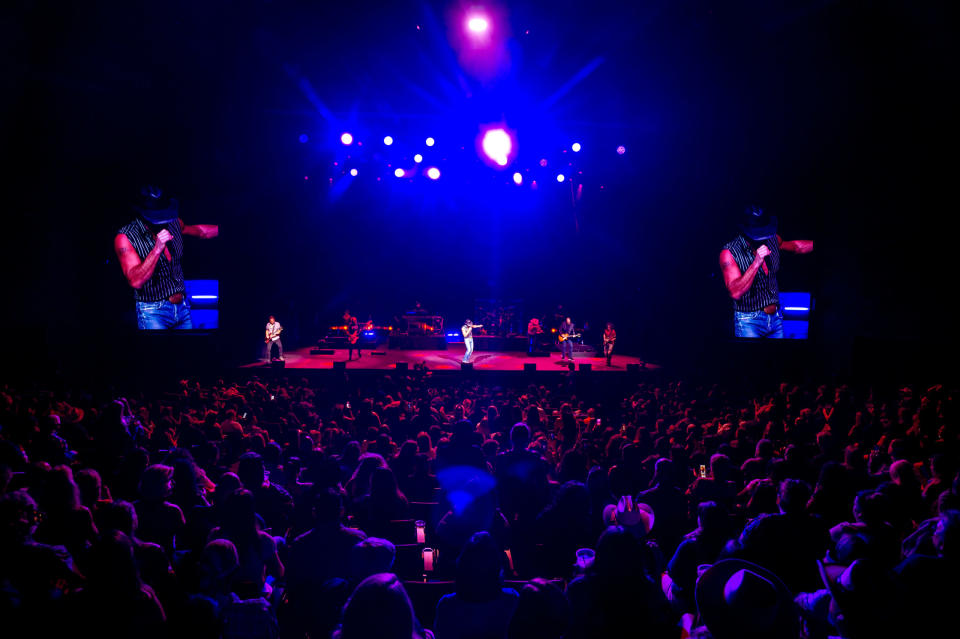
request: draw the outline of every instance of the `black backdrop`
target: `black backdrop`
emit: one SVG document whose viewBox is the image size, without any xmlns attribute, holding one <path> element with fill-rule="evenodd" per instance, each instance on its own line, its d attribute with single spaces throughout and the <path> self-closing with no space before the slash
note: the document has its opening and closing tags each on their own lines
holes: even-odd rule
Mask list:
<svg viewBox="0 0 960 639">
<path fill-rule="evenodd" d="M 131 298 L 111 253 L 112 233 L 127 220 L 130 195 L 143 180 L 162 181 L 180 196 L 186 220 L 221 224 L 219 240 L 188 245 L 188 275 L 220 277 L 222 329 L 212 340 L 221 357 L 233 361 L 255 356 L 265 315 L 287 317 L 291 345 L 307 343 L 345 307 L 384 318 L 420 298 L 458 323 L 476 296 L 524 297 L 530 310 L 546 310 L 561 301 L 583 319 L 616 319 L 628 348 L 662 361 L 691 363 L 718 356 L 730 313 L 716 266 L 717 251 L 729 234 L 730 216 L 748 200 L 760 200 L 780 216 L 784 236 L 815 239 L 815 255 L 787 259 L 780 288 L 812 291 L 818 300 L 811 352 L 833 367 L 846 364 L 857 336 L 955 341 L 950 314 L 953 279 L 955 113 L 952 83 L 956 44 L 945 3 L 871 2 L 746 2 L 730 8 L 697 1 L 631 4 L 531 2 L 512 6 L 514 21 L 535 26 L 516 73 L 547 94 L 595 55 L 605 55 L 605 63 L 566 97 L 560 115 L 589 122 L 583 129 L 600 141 L 626 140 L 629 163 L 598 159 L 584 170 L 585 195 L 575 212 L 562 191 L 491 207 L 466 195 L 441 198 L 369 184 L 331 202 L 325 191 L 322 148 L 309 162 L 296 140 L 311 107 L 295 77 L 308 78 L 331 111 L 403 107 L 429 119 L 432 105 L 396 78 L 404 74 L 429 90 L 437 71 L 417 62 L 398 74 L 390 62 L 410 42 L 413 24 L 443 13 L 441 3 L 390 3 L 377 11 L 295 2 L 10 3 L 3 11 L 3 147 L 6 161 L 4 262 L 8 316 L 24 331 L 5 352 L 13 360 L 86 366 L 130 349 Z M 305 184 L 306 169 L 319 178 Z"/>
</svg>

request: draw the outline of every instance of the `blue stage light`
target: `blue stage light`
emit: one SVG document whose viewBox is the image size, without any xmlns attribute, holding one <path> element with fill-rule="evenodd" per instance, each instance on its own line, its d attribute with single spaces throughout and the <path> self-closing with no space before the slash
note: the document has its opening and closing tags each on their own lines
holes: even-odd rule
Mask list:
<svg viewBox="0 0 960 639">
<path fill-rule="evenodd" d="M 626 150 L 625 146 L 621 145 L 617 147 L 616 152 L 620 155 L 621 155 L 625 154 Z"/>
<path fill-rule="evenodd" d="M 558 182 L 559 183 L 560 183 L 564 182 L 566 178 L 565 178 L 564 174 L 560 173 L 561 174 L 558 174 L 556 178 Z"/>
<path fill-rule="evenodd" d="M 402 168 L 398 168 L 394 171 L 394 175 L 399 178 L 401 178 L 405 176 L 405 172 Z"/>
<path fill-rule="evenodd" d="M 432 167 L 427 170 L 427 174 L 430 179 L 436 180 L 440 177 L 440 173 L 439 169 L 435 167 Z"/>
<path fill-rule="evenodd" d="M 426 146 L 430 147 L 434 146 L 435 142 L 434 138 L 430 137 L 427 137 L 425 141 Z"/>
<path fill-rule="evenodd" d="M 350 145 L 353 141 L 353 136 L 348 132 L 344 132 L 340 137 L 341 142 L 345 145 Z"/>
<path fill-rule="evenodd" d="M 417 163 L 421 163 L 423 159 L 422 155 L 420 154 L 415 154 L 414 159 L 415 162 Z"/>
<path fill-rule="evenodd" d="M 356 176 L 358 175 L 358 171 L 356 168 L 352 168 L 350 171 L 350 175 L 355 177 Z"/>
<path fill-rule="evenodd" d="M 521 173 L 517 172 L 516 171 L 513 175 L 513 180 L 516 185 L 521 185 L 523 181 L 523 177 Z"/>
<path fill-rule="evenodd" d="M 304 143 L 308 142 L 309 138 L 307 134 L 301 134 L 298 138 L 298 139 L 300 143 Z"/>
<path fill-rule="evenodd" d="M 576 142 L 574 143 L 573 143 L 571 147 L 573 151 L 574 152 L 578 152 L 582 149 L 580 143 Z"/>
<path fill-rule="evenodd" d="M 392 137 L 388 135 L 384 137 L 383 141 L 386 146 L 388 146 L 392 145 L 394 141 Z"/>
</svg>

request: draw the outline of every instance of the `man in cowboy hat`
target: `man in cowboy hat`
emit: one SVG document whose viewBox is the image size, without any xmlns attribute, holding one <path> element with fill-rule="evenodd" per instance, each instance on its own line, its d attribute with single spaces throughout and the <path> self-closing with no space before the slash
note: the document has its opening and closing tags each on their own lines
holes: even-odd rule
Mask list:
<svg viewBox="0 0 960 639">
<path fill-rule="evenodd" d="M 725 559 L 714 564 L 705 570 L 697 580 L 695 590 L 696 603 L 700 618 L 709 633 L 698 632 L 697 636 L 709 636 L 715 639 L 793 639 L 797 638 L 798 622 L 791 592 L 774 573 L 758 565 L 740 559 Z"/>
<path fill-rule="evenodd" d="M 777 233 L 777 218 L 768 214 L 762 207 L 752 206 L 746 208 L 741 218 L 737 237 L 724 245 L 719 261 L 727 290 L 734 303 L 735 336 L 739 338 L 783 338 L 782 310 L 779 303 L 777 275 L 780 265 L 780 252 L 785 251 L 800 254 L 810 253 L 813 249 L 813 242 L 808 240 L 784 241 Z"/>
<path fill-rule="evenodd" d="M 119 230 L 114 239 L 114 248 L 124 275 L 134 291 L 139 329 L 193 329 L 188 303 L 186 299 L 183 272 L 181 263 L 184 235 L 208 239 L 218 236 L 218 225 L 185 225 L 178 213 L 178 202 L 158 187 L 149 185 L 141 189 L 138 202 L 134 207 L 138 217 Z"/>
</svg>

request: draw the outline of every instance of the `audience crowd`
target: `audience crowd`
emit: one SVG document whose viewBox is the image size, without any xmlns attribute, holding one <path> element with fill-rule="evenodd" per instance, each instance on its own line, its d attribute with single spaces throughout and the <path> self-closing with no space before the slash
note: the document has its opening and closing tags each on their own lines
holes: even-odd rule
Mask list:
<svg viewBox="0 0 960 639">
<path fill-rule="evenodd" d="M 577 384 L 573 377 L 493 381 L 415 374 L 305 380 L 182 381 L 168 392 L 110 393 L 4 386 L 0 395 L 0 615 L 6 636 L 353 639 L 571 639 L 609 637 L 818 638 L 956 635 L 950 604 L 960 600 L 960 432 L 956 390 L 942 386 L 881 389 L 783 384 L 763 391 L 662 381 Z"/>
</svg>

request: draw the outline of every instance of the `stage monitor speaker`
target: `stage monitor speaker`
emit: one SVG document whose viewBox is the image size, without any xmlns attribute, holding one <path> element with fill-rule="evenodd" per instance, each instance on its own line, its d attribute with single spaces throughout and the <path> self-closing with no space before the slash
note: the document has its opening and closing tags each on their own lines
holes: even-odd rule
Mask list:
<svg viewBox="0 0 960 639">
<path fill-rule="evenodd" d="M 524 372 L 532 373 L 530 372 L 536 372 L 536 364 L 534 363 L 525 363 L 524 362 L 523 367 Z"/>
<path fill-rule="evenodd" d="M 407 371 L 409 370 L 408 363 L 406 362 L 397 362 L 396 365 L 396 370 L 401 371 Z"/>
<path fill-rule="evenodd" d="M 271 363 L 271 369 L 276 370 L 281 370 L 285 369 L 285 360 L 272 360 Z"/>
<path fill-rule="evenodd" d="M 592 363 L 580 363 L 579 366 L 579 371 L 584 372 L 591 372 L 592 370 Z"/>
<path fill-rule="evenodd" d="M 342 361 L 334 361 L 333 364 L 333 370 L 338 371 L 345 371 L 346 369 L 346 362 Z"/>
<path fill-rule="evenodd" d="M 628 363 L 626 367 L 627 372 L 632 373 L 638 373 L 640 370 L 640 365 L 638 364 L 632 363 Z"/>
<path fill-rule="evenodd" d="M 334 349 L 322 348 L 310 348 L 310 355 L 330 355 L 334 354 Z"/>
<path fill-rule="evenodd" d="M 461 370 L 464 371 L 473 371 L 474 367 L 473 363 L 463 362 L 461 362 Z"/>
</svg>

